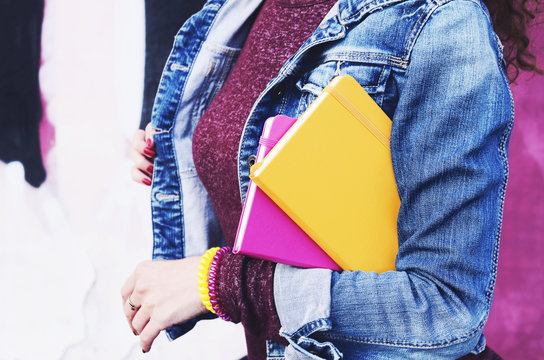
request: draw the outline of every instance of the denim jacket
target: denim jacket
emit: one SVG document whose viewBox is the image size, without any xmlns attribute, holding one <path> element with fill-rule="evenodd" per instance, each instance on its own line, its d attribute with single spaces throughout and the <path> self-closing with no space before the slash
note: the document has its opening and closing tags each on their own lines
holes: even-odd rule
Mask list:
<svg viewBox="0 0 544 360">
<path fill-rule="evenodd" d="M 390 144 L 393 167 L 401 204 L 397 221 L 399 248 L 395 270 L 381 274 L 357 271 L 334 272 L 320 269 L 301 269 L 283 265 L 276 266 L 274 296 L 282 327 L 281 334 L 291 344 L 287 347 L 268 341 L 269 358 L 308 359 L 449 359 L 484 350 L 485 342 L 482 332 L 489 313 L 495 284 L 505 190 L 508 173 L 507 148 L 513 121 L 513 103 L 506 76 L 501 43 L 493 31 L 487 8 L 478 0 L 339 0 L 312 35 L 286 63 L 257 99 L 245 123 L 238 154 L 238 172 L 241 203 L 245 200 L 252 157 L 256 152 L 264 120 L 276 114 L 298 117 L 336 74 L 349 74 L 355 78 L 392 120 Z M 152 114 L 157 155 L 151 195 L 154 239 L 153 258 L 172 259 L 201 254 L 209 247 L 223 243 L 220 227 L 210 199 L 196 173 L 193 161 L 191 139 L 198 121 L 225 81 L 240 52 L 262 0 L 209 0 L 201 11 L 187 21 L 176 36 L 172 52 L 164 70 Z M 168 330 L 171 339 L 181 335 L 191 324 Z"/>
</svg>

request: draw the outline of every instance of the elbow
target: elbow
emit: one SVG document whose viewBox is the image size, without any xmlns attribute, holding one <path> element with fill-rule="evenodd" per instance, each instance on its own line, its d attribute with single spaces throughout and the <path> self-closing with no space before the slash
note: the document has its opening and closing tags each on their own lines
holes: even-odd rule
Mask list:
<svg viewBox="0 0 544 360">
<path fill-rule="evenodd" d="M 487 299 L 485 290 L 478 289 L 474 287 L 460 286 L 445 283 L 439 279 L 412 273 L 406 273 L 411 285 L 411 298 L 405 304 L 413 308 L 406 313 L 413 313 L 414 318 L 409 322 L 416 327 L 411 330 L 421 335 L 414 343 L 423 348 L 448 349 L 452 351 L 451 355 L 458 352 L 462 355 L 474 350 L 482 339 L 482 333 L 489 314 L 490 306 Z"/>
</svg>

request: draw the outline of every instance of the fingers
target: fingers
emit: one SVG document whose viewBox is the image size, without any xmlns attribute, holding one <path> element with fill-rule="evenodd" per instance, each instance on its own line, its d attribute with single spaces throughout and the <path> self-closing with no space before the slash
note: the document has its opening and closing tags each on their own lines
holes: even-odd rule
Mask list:
<svg viewBox="0 0 544 360">
<path fill-rule="evenodd" d="M 147 186 L 150 186 L 152 182 L 151 178 L 134 167 L 132 168 L 131 169 L 131 177 L 135 182 L 143 184 Z"/>
<path fill-rule="evenodd" d="M 125 315 L 132 330 L 135 335 L 140 336 L 140 344 L 143 352 L 145 353 L 149 351 L 154 340 L 165 326 L 162 326 L 160 321 L 151 321 L 151 307 L 142 305 L 138 301 L 132 298 L 137 296 L 133 293 L 127 299 L 124 306 Z M 156 317 L 160 319 L 160 316 Z"/>
<path fill-rule="evenodd" d="M 131 321 L 131 327 L 135 330 L 137 334 L 141 334 L 141 333 L 144 329 L 150 320 L 151 315 L 149 306 L 143 306 L 134 312 Z"/>
<path fill-rule="evenodd" d="M 126 303 L 130 295 L 133 293 L 135 285 L 135 274 L 134 271 L 126 281 L 122 287 L 121 290 L 122 304 Z"/>
<path fill-rule="evenodd" d="M 154 168 L 153 164 L 146 159 L 142 157 L 135 155 L 133 160 L 135 165 L 131 169 L 131 178 L 136 182 L 141 183 L 148 186 L 151 185 L 152 177 L 153 172 Z"/>
<path fill-rule="evenodd" d="M 152 138 L 148 138 L 146 143 L 146 132 L 142 130 L 138 130 L 134 133 L 131 155 L 134 165 L 131 170 L 131 176 L 134 181 L 147 185 L 151 185 L 151 180 L 153 175 L 154 167 L 153 161 L 156 155 Z"/>
<path fill-rule="evenodd" d="M 156 157 L 156 153 L 154 148 L 154 144 L 152 138 L 146 139 L 146 135 L 143 130 L 137 130 L 134 136 L 133 140 L 132 151 L 132 155 L 137 154 L 142 157 L 146 157 L 150 161 L 154 161 L 152 160 Z"/>
<path fill-rule="evenodd" d="M 132 158 L 134 165 L 133 167 L 145 174 L 149 176 L 152 176 L 154 168 L 154 164 L 150 159 L 145 156 L 142 155 L 135 150 L 134 149 L 131 153 Z"/>
<path fill-rule="evenodd" d="M 123 312 L 134 334 L 137 335 L 136 331 L 132 325 L 132 320 L 135 315 L 140 307 L 140 303 L 135 303 L 135 300 L 131 298 L 131 295 L 134 296 L 133 294 L 135 283 L 135 274 L 133 273 L 127 280 L 121 289 L 121 293 L 123 308 Z"/>
<path fill-rule="evenodd" d="M 161 326 L 157 323 L 152 320 L 150 320 L 140 334 L 140 345 L 144 353 L 147 353 L 151 348 L 152 344 L 155 339 L 159 334 L 161 330 Z"/>
<path fill-rule="evenodd" d="M 133 141 L 133 150 L 137 153 L 150 159 L 151 160 L 155 158 L 156 154 L 154 147 L 154 144 L 152 138 L 148 138 L 146 141 L 146 134 L 141 130 L 137 130 L 134 136 Z"/>
<path fill-rule="evenodd" d="M 144 306 L 138 302 L 138 299 L 135 300 L 132 298 L 138 296 L 133 293 L 127 299 L 124 304 L 124 312 L 130 327 L 135 335 L 140 337 L 140 345 L 144 353 L 148 352 L 150 349 L 154 340 L 165 326 L 161 326 L 160 322 L 154 321 L 151 320 L 151 306 Z"/>
<path fill-rule="evenodd" d="M 182 322 L 194 317 L 206 311 L 201 301 L 196 283 L 196 276 L 198 265 L 200 261 L 200 257 L 192 257 L 187 259 L 164 261 L 145 261 L 138 264 L 132 274 L 120 290 L 123 301 L 123 310 L 129 324 L 135 334 L 140 334 L 142 350 L 147 353 L 160 331 L 174 324 Z"/>
<path fill-rule="evenodd" d="M 123 306 L 123 310 L 126 318 L 131 329 L 134 334 L 134 335 L 138 335 L 139 331 L 135 328 L 133 324 L 133 320 L 140 311 L 140 306 L 139 304 L 135 304 L 131 298 L 126 300 Z"/>
<path fill-rule="evenodd" d="M 127 305 L 125 308 L 125 313 L 130 326 L 134 334 L 140 336 L 140 345 L 144 353 L 147 353 L 150 349 L 154 340 L 165 327 L 160 325 L 158 322 L 151 320 L 151 316 L 149 307 L 143 306 L 131 312 L 130 305 L 127 300 Z"/>
</svg>

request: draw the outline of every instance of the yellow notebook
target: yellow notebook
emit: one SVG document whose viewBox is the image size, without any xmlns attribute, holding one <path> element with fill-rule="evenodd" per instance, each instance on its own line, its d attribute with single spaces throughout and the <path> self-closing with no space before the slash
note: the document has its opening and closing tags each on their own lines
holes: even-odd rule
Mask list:
<svg viewBox="0 0 544 360">
<path fill-rule="evenodd" d="M 343 269 L 382 272 L 395 269 L 394 263 L 398 247 L 396 223 L 400 203 L 393 172 L 389 147 L 391 120 L 351 76 L 340 76 L 333 79 L 320 95 L 308 108 L 263 160 L 251 168 L 251 179 L 279 206 Z"/>
</svg>

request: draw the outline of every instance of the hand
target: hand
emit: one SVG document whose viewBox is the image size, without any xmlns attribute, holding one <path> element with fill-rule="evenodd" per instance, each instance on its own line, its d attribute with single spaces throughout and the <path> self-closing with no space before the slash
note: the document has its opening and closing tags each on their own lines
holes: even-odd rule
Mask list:
<svg viewBox="0 0 544 360">
<path fill-rule="evenodd" d="M 139 264 L 121 289 L 124 313 L 135 335 L 139 335 L 141 347 L 144 353 L 149 351 L 154 340 L 161 331 L 173 325 L 190 319 L 206 312 L 207 311 L 201 300 L 198 288 L 197 275 L 201 257 L 191 257 L 180 260 L 146 261 Z"/>
<path fill-rule="evenodd" d="M 150 186 L 154 167 L 153 163 L 156 155 L 155 146 L 153 139 L 153 134 L 154 130 L 150 122 L 146 127 L 145 131 L 143 130 L 137 130 L 134 135 L 131 151 L 131 154 L 134 164 L 131 170 L 131 176 L 134 181 Z"/>
</svg>

